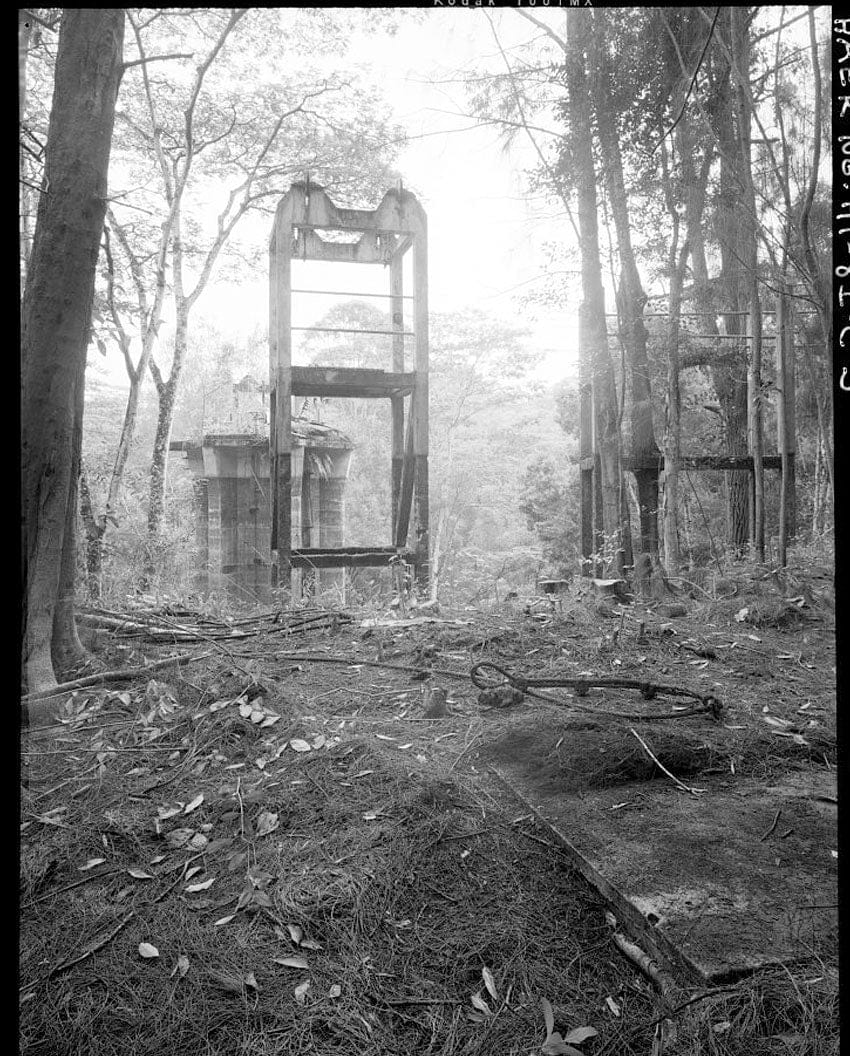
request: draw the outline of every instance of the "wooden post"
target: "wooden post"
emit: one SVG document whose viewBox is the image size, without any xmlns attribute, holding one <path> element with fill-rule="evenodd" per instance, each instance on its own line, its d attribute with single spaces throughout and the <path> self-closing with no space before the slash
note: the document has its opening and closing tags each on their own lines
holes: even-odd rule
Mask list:
<svg viewBox="0 0 850 1056">
<path fill-rule="evenodd" d="M 395 540 L 404 453 L 404 397 L 394 396 L 391 400 L 391 434 L 392 438 L 391 465 L 391 539 Z M 404 368 L 404 340 L 401 334 L 404 328 L 403 305 L 403 257 L 397 246 L 390 263 L 390 281 L 392 328 L 399 333 L 393 336 L 391 369 L 395 372 L 402 372 Z"/>
<path fill-rule="evenodd" d="M 270 485 L 272 509 L 271 526 L 271 551 L 277 551 L 276 569 L 273 573 L 273 584 L 289 590 L 291 586 L 291 492 L 292 470 L 291 395 L 291 299 L 292 205 L 294 195 L 303 193 L 299 187 L 294 186 L 278 207 L 271 242 L 270 265 L 270 322 L 269 339 L 270 361 Z"/>
<path fill-rule="evenodd" d="M 418 208 L 418 222 L 413 245 L 414 327 L 416 383 L 411 398 L 411 412 L 413 416 L 414 490 L 414 524 L 416 535 L 415 579 L 420 590 L 428 587 L 430 567 L 428 449 L 429 429 L 429 389 L 427 243 L 427 226 L 424 212 Z"/>
</svg>

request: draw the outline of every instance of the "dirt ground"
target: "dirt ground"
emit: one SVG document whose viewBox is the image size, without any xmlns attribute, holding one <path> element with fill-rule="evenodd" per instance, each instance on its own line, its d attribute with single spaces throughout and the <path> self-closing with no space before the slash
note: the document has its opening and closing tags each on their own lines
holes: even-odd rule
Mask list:
<svg viewBox="0 0 850 1056">
<path fill-rule="evenodd" d="M 618 948 L 605 899 L 576 871 L 553 831 L 508 794 L 494 773 L 502 763 L 522 772 L 527 789 L 556 797 L 624 787 L 679 793 L 670 776 L 685 784 L 776 780 L 831 772 L 835 765 L 834 623 L 830 581 L 798 583 L 751 582 L 732 599 L 688 598 L 679 618 L 633 604 L 611 610 L 575 593 L 554 606 L 519 599 L 495 613 L 454 613 L 408 621 L 362 613 L 298 627 L 253 616 L 241 625 L 188 613 L 146 613 L 150 625 L 181 628 L 176 645 L 150 633 L 112 627 L 87 674 L 179 654 L 205 657 L 131 681 L 79 689 L 48 726 L 23 731 L 20 859 L 20 1051 L 28 1056 L 181 1053 L 535 1054 L 837 1053 L 837 950 L 823 943 L 808 956 L 715 987 L 679 980 L 674 998 Z M 675 713 L 695 702 L 623 689 L 548 690 L 505 708 L 482 707 L 468 673 L 484 659 L 528 678 L 592 676 L 680 686 L 721 700 L 722 715 Z M 445 706 L 431 694 L 445 688 Z"/>
</svg>

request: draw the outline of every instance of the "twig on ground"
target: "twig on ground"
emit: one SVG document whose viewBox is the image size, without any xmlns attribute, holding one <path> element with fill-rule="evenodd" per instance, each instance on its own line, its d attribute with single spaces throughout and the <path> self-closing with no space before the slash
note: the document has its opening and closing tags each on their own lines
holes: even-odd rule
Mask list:
<svg viewBox="0 0 850 1056">
<path fill-rule="evenodd" d="M 759 837 L 761 843 L 770 836 L 775 829 L 777 825 L 782 812 L 780 807 L 776 812 L 770 827 Z"/>
<path fill-rule="evenodd" d="M 87 959 L 104 947 L 117 936 L 122 929 L 135 917 L 136 913 L 134 909 L 114 928 L 100 940 L 74 959 L 62 962 L 52 968 L 48 974 L 47 978 L 51 978 L 71 968 Z"/>
<path fill-rule="evenodd" d="M 634 729 L 630 727 L 629 730 L 642 746 L 651 759 L 662 771 L 667 776 L 681 789 L 695 796 L 705 792 L 706 790 L 688 786 L 680 780 L 661 763 L 646 743 Z"/>
</svg>

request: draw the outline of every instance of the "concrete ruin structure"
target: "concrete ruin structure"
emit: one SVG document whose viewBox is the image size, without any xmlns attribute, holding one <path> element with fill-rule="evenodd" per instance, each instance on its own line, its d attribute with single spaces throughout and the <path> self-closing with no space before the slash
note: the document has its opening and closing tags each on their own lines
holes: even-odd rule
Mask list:
<svg viewBox="0 0 850 1056">
<path fill-rule="evenodd" d="M 264 397 L 268 390 L 249 376 L 234 386 L 233 409 L 226 422 L 216 423 L 221 431 L 206 433 L 200 442 L 174 441 L 170 449 L 182 451 L 194 479 L 196 546 L 198 551 L 196 585 L 203 592 L 224 592 L 244 600 L 268 600 L 272 583 L 270 560 L 271 520 L 269 442 L 263 409 L 258 407 L 257 395 Z M 292 419 L 292 463 L 291 524 L 294 546 L 315 549 L 342 548 L 345 542 L 345 488 L 355 445 L 340 431 L 297 416 Z M 335 590 L 344 592 L 344 569 L 314 570 L 304 566 L 301 571 L 301 593 Z"/>
</svg>

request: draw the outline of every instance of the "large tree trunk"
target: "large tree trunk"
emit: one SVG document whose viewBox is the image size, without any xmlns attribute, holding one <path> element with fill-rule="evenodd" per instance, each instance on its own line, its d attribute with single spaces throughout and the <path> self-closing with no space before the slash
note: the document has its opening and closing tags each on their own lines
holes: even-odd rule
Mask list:
<svg viewBox="0 0 850 1056">
<path fill-rule="evenodd" d="M 702 305 L 711 312 L 721 311 L 726 338 L 742 334 L 741 342 L 733 342 L 720 335 L 717 352 L 711 364 L 711 371 L 723 418 L 726 453 L 733 456 L 745 456 L 748 452 L 747 435 L 748 409 L 745 311 L 748 306 L 747 248 L 741 221 L 741 198 L 745 180 L 741 172 L 741 152 L 738 145 L 734 118 L 735 111 L 731 88 L 731 71 L 729 63 L 717 57 L 714 90 L 715 101 L 711 116 L 720 156 L 720 182 L 715 224 L 721 259 L 719 304 L 709 294 L 708 276 L 703 244 L 693 246 L 694 278 L 702 293 Z M 740 472 L 726 473 L 728 539 L 736 554 L 746 551 L 749 539 L 749 491 L 747 475 Z M 731 54 L 731 8 L 721 9 L 716 31 L 725 42 L 727 52 Z M 706 320 L 708 332 L 718 333 L 712 317 Z"/>
<path fill-rule="evenodd" d="M 43 690 L 56 684 L 51 654 L 72 655 L 79 651 L 73 635 L 74 510 L 82 423 L 83 388 L 95 274 L 106 204 L 106 182 L 116 99 L 121 70 L 124 12 L 118 9 L 64 9 L 60 30 L 53 100 L 45 157 L 45 192 L 41 195 L 23 305 L 22 350 L 22 495 L 24 579 L 24 652 L 29 692 Z"/>
<path fill-rule="evenodd" d="M 612 569 L 618 576 L 623 574 L 623 536 L 621 490 L 621 460 L 615 378 L 608 347 L 604 297 L 599 250 L 596 184 L 590 116 L 590 98 L 585 66 L 585 53 L 588 40 L 589 12 L 571 9 L 567 17 L 568 42 L 567 81 L 569 94 L 571 163 L 577 189 L 583 299 L 579 309 L 579 335 L 580 357 L 589 363 L 592 379 L 595 443 L 598 470 L 594 475 L 601 507 L 605 549 Z"/>
<path fill-rule="evenodd" d="M 622 273 L 619 294 L 619 320 L 628 363 L 631 396 L 629 454 L 636 463 L 651 462 L 654 468 L 636 470 L 640 524 L 641 550 L 657 563 L 658 557 L 658 471 L 654 467 L 659 451 L 654 435 L 646 327 L 643 314 L 647 298 L 643 288 L 631 240 L 631 227 L 620 146 L 618 125 L 610 90 L 610 80 L 613 76 L 604 30 L 605 16 L 594 16 L 594 93 L 597 117 L 596 126 L 601 149 L 609 201 L 616 231 Z"/>
</svg>

